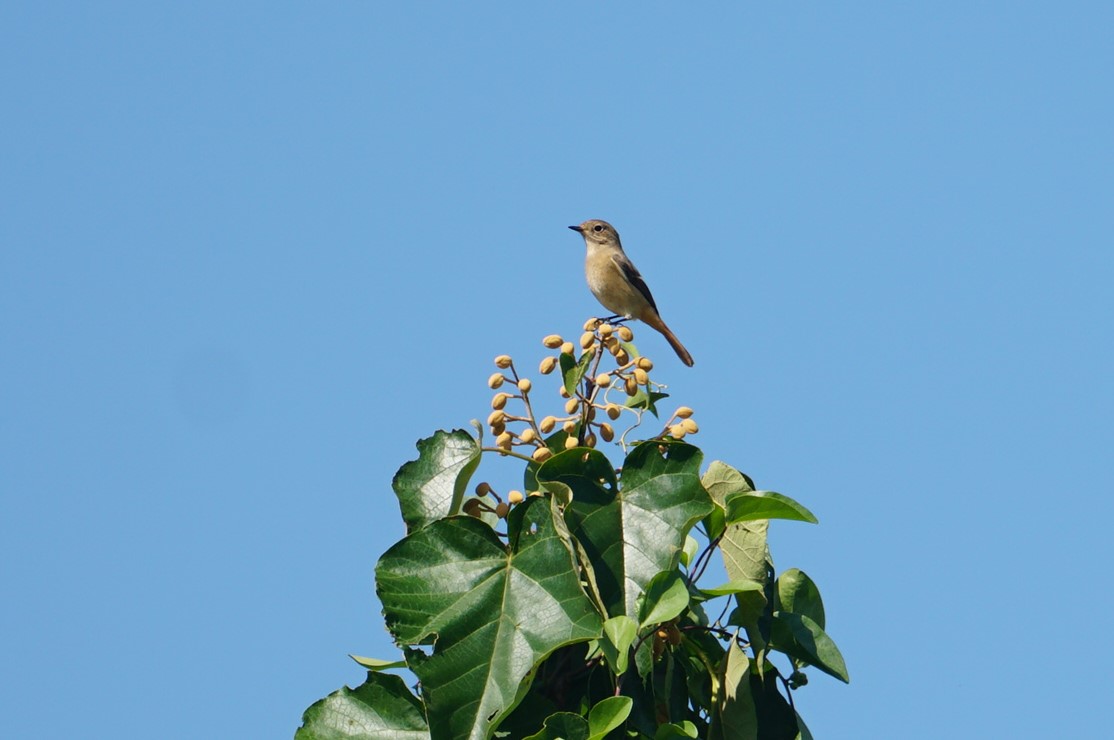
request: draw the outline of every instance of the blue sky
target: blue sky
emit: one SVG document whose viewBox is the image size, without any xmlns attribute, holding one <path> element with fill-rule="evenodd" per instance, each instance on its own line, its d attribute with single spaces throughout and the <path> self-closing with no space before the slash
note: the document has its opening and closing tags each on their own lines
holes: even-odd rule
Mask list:
<svg viewBox="0 0 1114 740">
<path fill-rule="evenodd" d="M 515 4 L 9 4 L 0 9 L 0 376 L 0 641 L 7 679 L 1 703 L 10 737 L 290 737 L 308 703 L 363 675 L 345 653 L 392 657 L 371 583 L 375 559 L 403 533 L 389 481 L 419 438 L 487 416 L 492 356 L 506 351 L 533 367 L 547 333 L 573 334 L 597 308 L 582 280 L 583 242 L 564 227 L 591 217 L 612 221 L 654 292 L 663 315 L 697 359 L 689 370 L 648 330 L 639 340 L 677 401 L 696 408 L 706 459 L 722 459 L 812 508 L 822 524 L 775 523 L 772 545 L 778 568 L 801 567 L 820 584 L 852 685 L 817 675 L 795 698 L 817 738 L 1078 737 L 1105 725 L 1110 563 L 1114 178 L 1113 7 L 1108 3 L 631 4 Z M 511 472 L 495 465 L 487 477 L 510 488 Z"/>
</svg>

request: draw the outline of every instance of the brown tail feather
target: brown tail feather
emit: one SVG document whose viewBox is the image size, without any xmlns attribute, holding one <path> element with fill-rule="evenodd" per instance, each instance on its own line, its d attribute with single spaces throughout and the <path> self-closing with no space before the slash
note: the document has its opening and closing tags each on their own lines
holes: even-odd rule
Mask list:
<svg viewBox="0 0 1114 740">
<path fill-rule="evenodd" d="M 639 317 L 642 321 L 662 334 L 684 364 L 690 367 L 694 364 L 693 358 L 656 312 L 650 311 L 646 311 L 643 316 Z"/>
</svg>

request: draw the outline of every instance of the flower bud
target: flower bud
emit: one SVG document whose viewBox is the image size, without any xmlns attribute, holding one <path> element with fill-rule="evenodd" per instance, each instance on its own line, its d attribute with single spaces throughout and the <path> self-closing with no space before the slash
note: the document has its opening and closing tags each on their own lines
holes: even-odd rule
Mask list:
<svg viewBox="0 0 1114 740">
<path fill-rule="evenodd" d="M 605 388 L 609 386 L 611 382 L 611 376 L 607 373 L 600 373 L 594 380 L 595 384 L 600 387 Z"/>
<path fill-rule="evenodd" d="M 562 426 L 563 431 L 568 435 L 573 435 L 576 430 L 576 423 L 570 420 L 564 422 Z"/>
<path fill-rule="evenodd" d="M 623 325 L 618 328 L 617 332 L 620 338 L 624 341 L 629 342 L 633 340 L 633 331 L 627 326 Z"/>
<path fill-rule="evenodd" d="M 576 413 L 579 407 L 579 400 L 575 398 L 570 398 L 565 405 L 565 409 L 567 414 L 572 414 Z"/>
<path fill-rule="evenodd" d="M 573 355 L 575 350 L 573 343 L 567 341 L 562 344 L 560 349 L 562 354 Z"/>
<path fill-rule="evenodd" d="M 539 366 L 539 372 L 544 375 L 550 374 L 555 368 L 557 364 L 557 358 L 552 356 L 543 358 Z"/>
<path fill-rule="evenodd" d="M 577 447 L 579 443 L 576 436 L 570 434 L 566 439 L 564 443 L 565 450 L 573 449 Z"/>
<path fill-rule="evenodd" d="M 495 510 L 496 516 L 501 519 L 505 518 L 509 512 L 510 508 L 509 504 L 505 502 L 500 502 L 496 505 Z"/>
<path fill-rule="evenodd" d="M 614 328 L 611 324 L 603 323 L 596 329 L 601 337 L 608 337 L 614 332 Z"/>
<path fill-rule="evenodd" d="M 686 419 L 692 416 L 694 412 L 692 408 L 686 406 L 682 406 L 677 409 L 675 416 L 679 418 Z"/>
<path fill-rule="evenodd" d="M 614 437 L 614 431 L 610 424 L 606 423 L 602 423 L 599 427 L 600 433 L 600 437 L 606 442 L 611 442 Z"/>
<path fill-rule="evenodd" d="M 510 504 L 516 504 L 521 503 L 524 499 L 522 492 L 515 490 L 510 490 L 507 497 Z"/>
<path fill-rule="evenodd" d="M 594 448 L 596 446 L 597 440 L 595 433 L 589 433 L 585 439 L 585 446 Z"/>
<path fill-rule="evenodd" d="M 488 381 L 489 388 L 496 389 L 503 385 L 506 379 L 501 373 L 496 373 L 491 375 Z"/>
<path fill-rule="evenodd" d="M 634 378 L 629 376 L 624 379 L 625 386 L 625 390 L 628 396 L 635 396 L 638 391 L 637 384 Z"/>
<path fill-rule="evenodd" d="M 552 431 L 556 423 L 556 418 L 552 416 L 545 416 L 539 424 L 540 431 L 547 434 Z"/>
<path fill-rule="evenodd" d="M 475 491 L 476 496 L 481 497 L 485 496 L 492 492 L 492 488 L 488 482 L 481 482 L 476 486 Z"/>
<path fill-rule="evenodd" d="M 493 435 L 498 435 L 502 434 L 505 430 L 505 423 L 499 422 L 500 423 L 490 425 L 490 428 Z"/>
<path fill-rule="evenodd" d="M 621 413 L 621 407 L 614 403 L 608 403 L 606 407 L 606 413 L 608 417 L 612 420 L 616 420 L 620 417 Z"/>
<path fill-rule="evenodd" d="M 533 428 L 527 428 L 520 433 L 519 438 L 522 442 L 528 444 L 534 442 L 537 438 L 537 434 Z"/>
<path fill-rule="evenodd" d="M 526 378 L 523 378 L 518 381 L 517 386 L 522 393 L 527 393 L 532 389 L 532 384 L 530 380 Z"/>
<path fill-rule="evenodd" d="M 563 384 L 558 389 L 559 394 L 562 398 L 566 398 L 566 399 L 570 397 L 569 393 Z"/>
<path fill-rule="evenodd" d="M 504 422 L 505 418 L 505 412 L 501 410 L 497 409 L 490 414 L 487 420 L 488 425 L 491 426 Z"/>
<path fill-rule="evenodd" d="M 624 349 L 620 348 L 614 355 L 617 363 L 621 365 L 626 365 L 630 360 L 629 354 Z"/>
<path fill-rule="evenodd" d="M 653 369 L 653 363 L 649 358 L 645 357 L 639 357 L 636 361 L 636 366 L 648 372 Z"/>
<path fill-rule="evenodd" d="M 696 422 L 690 418 L 687 419 L 684 419 L 681 423 L 682 428 L 689 434 L 694 434 L 700 431 Z"/>
<path fill-rule="evenodd" d="M 586 350 L 593 346 L 596 340 L 595 335 L 591 332 L 585 332 L 582 336 L 580 340 L 580 346 Z"/>
<path fill-rule="evenodd" d="M 680 440 L 684 437 L 686 433 L 684 429 L 680 424 L 676 424 L 669 428 L 669 434 L 676 439 Z"/>
<path fill-rule="evenodd" d="M 593 405 L 587 408 L 586 413 L 586 418 L 589 422 L 594 419 L 596 415 L 596 407 Z"/>
<path fill-rule="evenodd" d="M 545 337 L 542 341 L 543 345 L 548 348 L 553 349 L 560 347 L 563 342 L 561 335 L 553 334 Z"/>
<path fill-rule="evenodd" d="M 512 365 L 512 358 L 508 355 L 503 354 L 496 357 L 494 360 L 495 365 L 500 368 L 505 369 Z"/>
<path fill-rule="evenodd" d="M 496 447 L 504 449 L 508 449 L 512 446 L 513 436 L 510 432 L 504 432 L 499 434 L 495 443 Z"/>
<path fill-rule="evenodd" d="M 491 405 L 493 409 L 500 410 L 504 408 L 508 399 L 510 398 L 510 394 L 501 392 L 494 395 L 492 399 Z"/>
<path fill-rule="evenodd" d="M 647 372 L 643 369 L 639 367 L 636 367 L 633 373 L 636 383 L 644 386 L 648 384 L 649 380 Z"/>
<path fill-rule="evenodd" d="M 602 322 L 597 318 L 591 318 L 587 320 L 583 327 L 584 331 L 589 332 L 594 331 Z"/>
<path fill-rule="evenodd" d="M 553 452 L 549 449 L 545 447 L 539 447 L 532 453 L 531 457 L 538 462 L 543 462 L 553 456 Z"/>
</svg>

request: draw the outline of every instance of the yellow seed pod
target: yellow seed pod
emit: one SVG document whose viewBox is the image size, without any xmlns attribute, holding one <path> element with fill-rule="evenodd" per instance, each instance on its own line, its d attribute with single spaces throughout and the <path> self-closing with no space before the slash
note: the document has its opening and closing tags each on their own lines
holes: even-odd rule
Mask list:
<svg viewBox="0 0 1114 740">
<path fill-rule="evenodd" d="M 590 421 L 594 419 L 596 415 L 596 408 L 594 405 L 587 408 L 586 417 L 587 420 Z"/>
<path fill-rule="evenodd" d="M 593 433 L 589 433 L 585 439 L 585 446 L 595 448 L 597 441 L 597 436 Z"/>
<path fill-rule="evenodd" d="M 493 409 L 500 410 L 504 408 L 508 399 L 510 398 L 510 394 L 500 392 L 494 395 L 492 399 L 491 405 Z"/>
<path fill-rule="evenodd" d="M 564 443 L 565 450 L 572 449 L 577 447 L 579 443 L 576 437 L 570 434 L 566 439 Z"/>
<path fill-rule="evenodd" d="M 653 369 L 653 363 L 649 358 L 645 357 L 639 357 L 636 361 L 636 366 L 648 372 Z"/>
<path fill-rule="evenodd" d="M 562 354 L 573 355 L 575 350 L 575 347 L 572 342 L 567 341 L 562 344 L 560 349 Z"/>
<path fill-rule="evenodd" d="M 669 434 L 676 439 L 680 440 L 685 436 L 686 432 L 684 428 L 680 424 L 676 424 L 669 428 Z"/>
<path fill-rule="evenodd" d="M 519 439 L 524 443 L 528 444 L 533 442 L 539 437 L 533 428 L 528 428 L 519 433 Z"/>
<path fill-rule="evenodd" d="M 492 488 L 488 482 L 481 482 L 476 486 L 475 491 L 476 496 L 481 497 L 485 496 L 492 492 Z"/>
<path fill-rule="evenodd" d="M 575 398 L 571 398 L 566 402 L 565 407 L 566 413 L 571 414 L 576 413 L 579 407 L 579 400 Z"/>
<path fill-rule="evenodd" d="M 561 385 L 558 389 L 559 394 L 562 398 L 566 398 L 566 399 L 570 397 L 568 392 L 564 385 Z"/>
<path fill-rule="evenodd" d="M 633 333 L 631 329 L 624 325 L 618 328 L 617 332 L 620 338 L 624 341 L 629 342 L 633 340 Z"/>
<path fill-rule="evenodd" d="M 551 356 L 543 358 L 539 366 L 539 372 L 544 375 L 550 374 L 555 368 L 558 362 L 556 357 Z"/>
<path fill-rule="evenodd" d="M 600 387 L 605 388 L 609 386 L 611 382 L 611 376 L 607 373 L 600 373 L 594 380 L 595 384 Z"/>
<path fill-rule="evenodd" d="M 539 424 L 540 431 L 547 434 L 552 431 L 556 423 L 556 418 L 552 416 L 545 416 Z"/>
<path fill-rule="evenodd" d="M 611 324 L 603 323 L 596 329 L 601 337 L 610 337 L 614 330 L 614 328 Z"/>
<path fill-rule="evenodd" d="M 603 337 L 603 342 L 605 346 L 610 350 L 614 351 L 615 348 L 620 346 L 619 340 L 614 336 L 609 334 Z"/>
<path fill-rule="evenodd" d="M 679 418 L 686 419 L 692 416 L 694 412 L 692 408 L 686 406 L 682 406 L 677 409 L 675 416 Z"/>
<path fill-rule="evenodd" d="M 516 504 L 520 503 L 525 499 L 521 491 L 515 490 L 511 490 L 508 494 L 508 502 L 511 504 Z"/>
<path fill-rule="evenodd" d="M 536 462 L 542 462 L 553 456 L 553 452 L 549 449 L 545 447 L 540 447 L 533 452 L 531 456 Z"/>
<path fill-rule="evenodd" d="M 617 363 L 621 365 L 626 365 L 630 360 L 629 355 L 625 350 L 620 348 L 614 355 Z"/>
<path fill-rule="evenodd" d="M 603 423 L 599 425 L 600 437 L 606 442 L 611 442 L 614 437 L 614 431 L 611 425 L 607 423 Z"/>
<path fill-rule="evenodd" d="M 491 426 L 504 422 L 505 418 L 505 412 L 501 410 L 497 409 L 490 414 L 487 420 L 488 425 Z"/>
<path fill-rule="evenodd" d="M 505 518 L 509 512 L 510 508 L 509 504 L 505 502 L 500 502 L 496 505 L 495 510 L 496 516 L 501 519 Z"/>
<path fill-rule="evenodd" d="M 510 356 L 505 354 L 497 356 L 494 360 L 495 365 L 500 368 L 505 369 L 511 366 L 513 361 Z"/>
<path fill-rule="evenodd" d="M 633 375 L 637 384 L 644 386 L 648 384 L 649 380 L 647 372 L 643 369 L 639 367 L 635 367 Z"/>
<path fill-rule="evenodd" d="M 530 380 L 526 378 L 523 378 L 518 381 L 517 386 L 522 393 L 527 393 L 532 389 L 532 384 Z"/>
<path fill-rule="evenodd" d="M 583 327 L 584 331 L 589 332 L 594 331 L 602 322 L 597 318 L 591 318 L 587 320 Z"/>
<path fill-rule="evenodd" d="M 606 413 L 608 417 L 612 420 L 616 420 L 620 417 L 621 413 L 621 407 L 614 403 L 608 403 L 606 407 Z"/>
<path fill-rule="evenodd" d="M 505 423 L 501 422 L 499 423 L 490 425 L 491 432 L 495 435 L 501 435 L 505 430 Z"/>
<path fill-rule="evenodd" d="M 694 434 L 698 432 L 699 428 L 696 422 L 690 418 L 688 419 L 684 419 L 681 423 L 681 425 L 685 430 L 688 434 Z"/>
<path fill-rule="evenodd" d="M 585 332 L 582 336 L 580 340 L 580 344 L 583 349 L 588 349 L 593 346 L 596 340 L 595 335 L 591 332 Z"/>
<path fill-rule="evenodd" d="M 496 373 L 491 375 L 488 381 L 489 388 L 496 389 L 503 385 L 506 379 L 501 373 Z"/>
<path fill-rule="evenodd" d="M 635 396 L 638 391 L 637 384 L 633 376 L 627 376 L 624 380 L 625 386 L 625 390 L 628 396 Z"/>
<path fill-rule="evenodd" d="M 539 490 L 533 490 L 535 491 L 530 491 L 527 495 L 530 497 L 540 497 L 544 494 Z"/>
<path fill-rule="evenodd" d="M 554 349 L 561 346 L 564 340 L 560 335 L 552 334 L 543 338 L 542 342 L 545 347 L 552 349 Z"/>
<path fill-rule="evenodd" d="M 504 449 L 510 449 L 513 439 L 513 435 L 509 432 L 504 432 L 499 434 L 495 443 L 496 446 Z"/>
<path fill-rule="evenodd" d="M 567 434 L 571 435 L 575 433 L 576 429 L 576 423 L 570 420 L 564 422 L 562 426 L 563 431 Z"/>
</svg>

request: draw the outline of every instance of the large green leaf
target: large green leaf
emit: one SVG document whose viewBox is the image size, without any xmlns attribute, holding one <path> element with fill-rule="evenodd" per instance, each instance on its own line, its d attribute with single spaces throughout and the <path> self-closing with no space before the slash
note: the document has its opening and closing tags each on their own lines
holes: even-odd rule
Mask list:
<svg viewBox="0 0 1114 740">
<path fill-rule="evenodd" d="M 470 517 L 440 519 L 408 536 L 384 553 L 376 569 L 377 590 L 389 628 L 398 643 L 405 646 L 433 644 L 432 654 L 407 648 L 407 661 L 421 682 L 432 735 L 439 738 L 486 738 L 521 698 L 524 680 L 544 657 L 562 645 L 599 637 L 602 621 L 580 586 L 564 522 L 554 516 L 549 497 L 536 497 L 514 508 L 507 520 L 510 545 L 506 546 L 486 524 Z"/>
<path fill-rule="evenodd" d="M 573 534 L 583 546 L 593 564 L 599 589 L 610 616 L 622 614 L 637 618 L 637 600 L 651 580 L 658 574 L 676 567 L 686 536 L 692 525 L 711 510 L 712 505 L 697 476 L 702 453 L 694 447 L 681 443 L 662 443 L 654 441 L 638 444 L 624 461 L 621 484 L 616 487 L 611 466 L 599 451 L 575 449 L 559 454 L 547 461 L 538 471 L 539 482 L 554 481 L 567 485 L 574 495 L 565 515 Z"/>
<path fill-rule="evenodd" d="M 719 693 L 716 704 L 716 710 L 713 714 L 709 735 L 712 740 L 757 740 L 758 736 L 757 716 L 750 686 L 749 669 L 750 664 L 748 656 L 738 645 L 736 641 L 732 640 L 722 662 L 722 666 L 719 673 Z"/>
<path fill-rule="evenodd" d="M 849 677 L 843 657 L 833 641 L 817 623 L 807 616 L 783 611 L 774 613 L 771 631 L 770 647 L 792 657 L 802 660 L 849 684 Z"/>
<path fill-rule="evenodd" d="M 410 692 L 401 678 L 396 675 L 371 672 L 365 683 L 355 689 L 344 687 L 310 706 L 303 715 L 303 726 L 296 731 L 295 740 L 428 740 L 430 736 L 419 700 Z"/>
<path fill-rule="evenodd" d="M 720 547 L 728 577 L 733 581 L 752 581 L 765 585 L 772 566 L 767 545 L 768 520 L 759 520 L 731 524 L 726 526 Z M 713 499 L 722 506 L 729 496 L 753 490 L 747 477 L 735 469 L 719 461 L 713 461 L 701 481 Z"/>
<path fill-rule="evenodd" d="M 817 519 L 808 509 L 791 498 L 772 491 L 743 491 L 728 495 L 725 501 L 726 521 L 730 523 L 768 519 L 782 519 L 818 523 Z"/>
<path fill-rule="evenodd" d="M 462 429 L 449 432 L 439 430 L 431 437 L 418 441 L 419 458 L 403 465 L 393 479 L 392 486 L 399 500 L 403 518 L 409 532 L 419 529 L 438 519 L 458 513 L 469 479 L 479 463 L 480 451 L 477 441 Z"/>
<path fill-rule="evenodd" d="M 782 611 L 791 612 L 809 617 L 823 630 L 826 625 L 826 621 L 823 603 L 818 587 L 803 571 L 795 568 L 788 570 L 777 579 L 778 609 Z"/>
<path fill-rule="evenodd" d="M 559 712 L 547 717 L 541 730 L 523 740 L 589 740 L 590 732 L 589 722 L 579 715 L 568 712 Z"/>
</svg>

